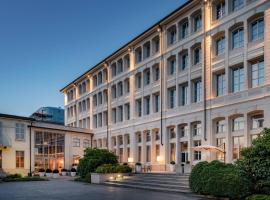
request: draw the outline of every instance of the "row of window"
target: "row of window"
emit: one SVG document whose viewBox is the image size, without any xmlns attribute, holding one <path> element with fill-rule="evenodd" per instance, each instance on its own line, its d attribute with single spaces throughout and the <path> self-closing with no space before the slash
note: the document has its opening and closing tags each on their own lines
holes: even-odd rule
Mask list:
<svg viewBox="0 0 270 200">
<path fill-rule="evenodd" d="M 15 123 L 15 128 L 14 126 L 15 134 L 15 140 L 20 141 L 26 140 L 25 139 L 25 135 L 26 125 L 22 123 Z M 3 131 L 4 126 L 2 122 L 0 122 L 0 135 Z"/>
<path fill-rule="evenodd" d="M 116 84 L 112 85 L 111 87 L 111 91 L 112 99 L 114 99 L 118 97 L 120 97 L 124 95 L 129 94 L 130 90 L 130 80 L 131 79 L 127 78 L 123 81 L 121 81 Z"/>
<path fill-rule="evenodd" d="M 108 124 L 108 112 L 106 111 L 102 112 L 99 112 L 101 113 L 95 114 L 93 116 L 93 128 L 99 128 L 103 126 L 107 126 Z"/>
<path fill-rule="evenodd" d="M 72 141 L 72 146 L 75 147 L 80 147 L 81 145 L 81 139 L 76 137 L 74 137 Z M 90 147 L 90 140 L 88 139 L 83 139 L 83 148 L 87 148 Z"/>
<path fill-rule="evenodd" d="M 103 69 L 103 70 L 97 73 L 97 75 L 94 75 L 93 78 L 93 86 L 94 88 L 100 85 L 101 85 L 101 84 L 106 82 L 108 78 L 108 74 L 107 69 Z"/>
<path fill-rule="evenodd" d="M 100 92 L 97 93 L 99 94 L 94 94 L 93 97 L 93 107 L 96 107 L 103 104 L 103 103 L 107 103 L 108 99 L 108 93 L 106 88 L 105 90 L 104 90 Z"/>
<path fill-rule="evenodd" d="M 130 66 L 130 55 L 128 54 L 126 55 L 122 58 L 121 58 L 117 61 L 112 63 L 111 66 L 111 76 L 112 78 L 120 74 L 125 71 L 129 70 Z"/>
</svg>

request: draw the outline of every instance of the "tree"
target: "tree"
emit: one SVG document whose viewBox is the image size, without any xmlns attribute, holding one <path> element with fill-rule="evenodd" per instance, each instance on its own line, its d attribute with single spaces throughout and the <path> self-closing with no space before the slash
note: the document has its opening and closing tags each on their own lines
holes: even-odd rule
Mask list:
<svg viewBox="0 0 270 200">
<path fill-rule="evenodd" d="M 243 177 L 248 177 L 251 182 L 252 182 L 253 188 L 253 192 L 260 193 L 270 194 L 270 129 L 264 129 L 259 137 L 252 142 L 252 146 L 247 148 L 244 148 L 241 152 L 243 158 L 237 163 L 241 173 Z"/>
<path fill-rule="evenodd" d="M 91 149 L 89 148 L 85 150 L 84 158 L 83 156 L 82 160 L 81 158 L 78 167 L 78 171 L 79 175 L 83 178 L 89 173 L 95 172 L 97 168 L 98 167 L 104 164 L 110 164 L 114 165 L 118 163 L 116 155 L 109 151 L 104 149 Z"/>
</svg>

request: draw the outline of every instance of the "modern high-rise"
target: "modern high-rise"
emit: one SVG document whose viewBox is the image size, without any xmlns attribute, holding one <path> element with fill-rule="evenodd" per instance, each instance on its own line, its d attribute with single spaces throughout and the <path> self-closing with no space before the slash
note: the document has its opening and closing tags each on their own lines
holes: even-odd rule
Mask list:
<svg viewBox="0 0 270 200">
<path fill-rule="evenodd" d="M 64 109 L 57 107 L 42 107 L 40 108 L 29 117 L 36 119 L 34 120 L 39 121 L 45 122 L 57 124 L 64 125 Z"/>
<path fill-rule="evenodd" d="M 65 96 L 65 123 L 69 126 L 76 126 L 93 130 L 94 135 L 93 146 L 100 148 L 107 148 L 118 155 L 120 162 L 138 162 L 151 165 L 153 170 L 159 171 L 168 170 L 168 165 L 172 160 L 188 169 L 193 165 L 202 160 L 223 159 L 227 162 L 232 162 L 239 158 L 241 148 L 251 145 L 252 140 L 258 136 L 263 127 L 270 127 L 270 33 L 270 0 L 193 0 L 187 2 L 97 64 L 62 89 Z M 225 153 L 216 153 L 205 151 L 194 151 L 195 146 L 209 145 L 223 148 Z"/>
</svg>

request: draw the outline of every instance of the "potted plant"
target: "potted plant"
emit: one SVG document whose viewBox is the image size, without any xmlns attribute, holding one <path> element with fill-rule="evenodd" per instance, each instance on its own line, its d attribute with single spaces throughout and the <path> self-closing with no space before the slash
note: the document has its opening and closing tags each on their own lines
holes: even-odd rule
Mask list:
<svg viewBox="0 0 270 200">
<path fill-rule="evenodd" d="M 171 161 L 170 164 L 170 170 L 171 172 L 175 172 L 175 161 Z"/>
<path fill-rule="evenodd" d="M 46 169 L 46 177 L 51 177 L 52 175 L 52 170 L 50 169 Z"/>
<path fill-rule="evenodd" d="M 64 176 L 68 175 L 67 174 L 67 169 L 63 168 L 61 171 L 61 175 Z"/>
<path fill-rule="evenodd" d="M 141 173 L 142 169 L 142 166 L 140 162 L 137 162 L 135 165 L 135 173 Z"/>
<path fill-rule="evenodd" d="M 45 175 L 45 169 L 41 168 L 40 168 L 38 172 L 39 172 L 39 176 L 42 177 L 46 176 Z"/>
<path fill-rule="evenodd" d="M 76 171 L 78 171 L 74 168 L 71 168 L 71 175 L 72 177 L 76 176 Z"/>
<path fill-rule="evenodd" d="M 59 170 L 58 169 L 54 169 L 53 172 L 53 178 L 58 178 L 59 176 Z"/>
<path fill-rule="evenodd" d="M 74 163 L 72 165 L 72 169 L 73 167 L 76 171 L 77 170 L 78 164 Z"/>
</svg>

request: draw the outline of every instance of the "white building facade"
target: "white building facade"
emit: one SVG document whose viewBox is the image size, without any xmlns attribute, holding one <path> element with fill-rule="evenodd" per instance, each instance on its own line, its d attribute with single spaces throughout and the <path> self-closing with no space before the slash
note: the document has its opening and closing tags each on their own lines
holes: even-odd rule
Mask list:
<svg viewBox="0 0 270 200">
<path fill-rule="evenodd" d="M 71 169 L 74 164 L 78 164 L 80 158 L 83 157 L 85 148 L 91 147 L 92 135 L 88 129 L 84 129 L 71 127 L 67 127 L 60 125 L 42 122 L 38 122 L 31 118 L 4 114 L 0 114 L 0 173 L 7 173 L 11 174 L 18 173 L 24 175 L 37 172 L 40 168 L 53 170 L 56 169 L 60 170 L 64 168 L 67 169 Z"/>
<path fill-rule="evenodd" d="M 186 3 L 112 54 L 61 90 L 65 95 L 65 124 L 71 126 L 92 129 L 94 134 L 93 146 L 99 148 L 107 148 L 117 154 L 120 162 L 139 162 L 153 166 L 151 170 L 160 171 L 166 171 L 170 162 L 173 161 L 188 168 L 202 160 L 212 160 L 217 159 L 232 162 L 239 158 L 241 148 L 251 145 L 252 139 L 256 138 L 264 127 L 270 127 L 270 56 L 270 35 L 266 33 L 270 30 L 270 0 L 193 0 Z M 194 151 L 193 146 L 210 145 L 224 148 L 225 154 Z"/>
</svg>

